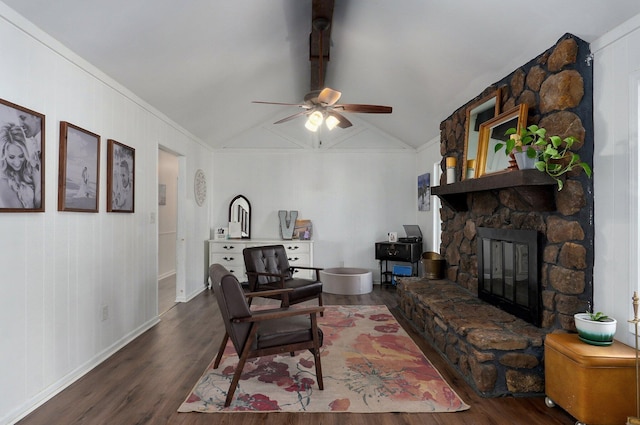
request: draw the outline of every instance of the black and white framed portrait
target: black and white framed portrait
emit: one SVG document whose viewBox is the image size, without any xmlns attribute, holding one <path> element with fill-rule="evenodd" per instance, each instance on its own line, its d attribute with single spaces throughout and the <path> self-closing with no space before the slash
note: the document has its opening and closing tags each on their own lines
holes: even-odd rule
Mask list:
<svg viewBox="0 0 640 425">
<path fill-rule="evenodd" d="M 58 211 L 93 212 L 98 212 L 100 144 L 100 136 L 70 123 L 62 121 L 60 125 L 59 178 Z"/>
<path fill-rule="evenodd" d="M 44 212 L 44 170 L 45 116 L 41 114 L 2 99 L 0 99 L 0 212 Z"/>
<path fill-rule="evenodd" d="M 109 139 L 107 149 L 107 212 L 117 212 L 134 213 L 135 185 L 135 149 L 113 140 Z"/>
</svg>

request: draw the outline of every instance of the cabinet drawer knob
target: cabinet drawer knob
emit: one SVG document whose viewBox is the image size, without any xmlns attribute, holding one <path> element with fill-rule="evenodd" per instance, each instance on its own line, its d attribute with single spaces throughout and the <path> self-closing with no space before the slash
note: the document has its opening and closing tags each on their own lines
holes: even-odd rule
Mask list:
<svg viewBox="0 0 640 425">
<path fill-rule="evenodd" d="M 223 257 L 224 260 L 228 261 L 232 261 L 235 259 L 232 257 Z"/>
</svg>

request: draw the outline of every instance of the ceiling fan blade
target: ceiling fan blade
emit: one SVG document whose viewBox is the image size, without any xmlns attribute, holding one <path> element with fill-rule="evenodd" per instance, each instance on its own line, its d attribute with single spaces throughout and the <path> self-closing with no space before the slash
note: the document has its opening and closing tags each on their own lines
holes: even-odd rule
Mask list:
<svg viewBox="0 0 640 425">
<path fill-rule="evenodd" d="M 278 124 L 292 120 L 300 116 L 308 114 L 308 111 L 302 111 L 284 118 L 275 122 L 274 123 L 274 124 Z"/>
<path fill-rule="evenodd" d="M 327 110 L 327 114 L 331 116 L 333 116 L 338 119 L 339 122 L 338 122 L 337 126 L 341 128 L 347 128 L 352 126 L 352 124 L 344 115 L 340 114 L 334 110 Z"/>
<path fill-rule="evenodd" d="M 318 102 L 327 106 L 332 106 L 338 101 L 341 96 L 341 92 L 332 89 L 327 87 L 320 92 L 318 96 Z"/>
<path fill-rule="evenodd" d="M 294 106 L 304 107 L 307 105 L 304 105 L 296 103 L 283 103 L 279 102 L 259 101 L 253 101 L 250 103 L 267 104 L 277 105 Z"/>
<path fill-rule="evenodd" d="M 378 105 L 356 104 L 341 104 L 339 105 L 334 105 L 333 108 L 335 109 L 339 109 L 346 112 L 361 113 L 392 113 L 392 107 L 388 106 Z"/>
</svg>

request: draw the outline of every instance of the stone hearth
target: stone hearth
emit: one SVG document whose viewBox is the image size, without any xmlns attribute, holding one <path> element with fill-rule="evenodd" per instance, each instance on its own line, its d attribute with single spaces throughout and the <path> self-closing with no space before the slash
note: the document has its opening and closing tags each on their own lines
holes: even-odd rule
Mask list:
<svg viewBox="0 0 640 425">
<path fill-rule="evenodd" d="M 451 281 L 414 278 L 398 278 L 398 292 L 402 311 L 422 335 L 426 337 L 451 365 L 458 369 L 472 387 L 483 396 L 495 397 L 505 395 L 538 395 L 544 393 L 543 343 L 545 331 L 484 302 L 468 291 Z"/>
</svg>

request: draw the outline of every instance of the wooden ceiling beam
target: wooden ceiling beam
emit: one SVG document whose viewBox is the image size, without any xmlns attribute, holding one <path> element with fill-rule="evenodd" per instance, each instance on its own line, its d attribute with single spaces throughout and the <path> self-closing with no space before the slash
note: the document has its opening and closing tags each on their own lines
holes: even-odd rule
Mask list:
<svg viewBox="0 0 640 425">
<path fill-rule="evenodd" d="M 310 48 L 309 58 L 310 62 L 310 72 L 311 76 L 310 83 L 310 90 L 320 90 L 324 87 L 327 65 L 330 59 L 330 51 L 331 29 L 335 0 L 312 0 L 312 7 L 311 32 L 309 40 Z"/>
</svg>

